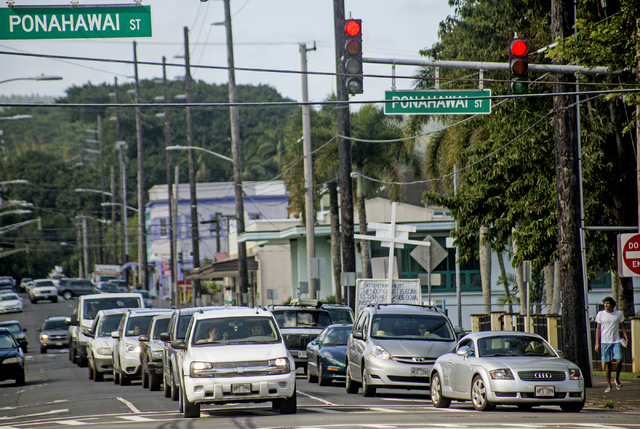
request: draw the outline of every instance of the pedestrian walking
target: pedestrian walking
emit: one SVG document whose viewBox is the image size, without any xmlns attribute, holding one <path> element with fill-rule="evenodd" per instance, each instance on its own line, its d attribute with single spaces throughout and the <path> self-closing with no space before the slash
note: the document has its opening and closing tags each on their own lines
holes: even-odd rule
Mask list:
<svg viewBox="0 0 640 429">
<path fill-rule="evenodd" d="M 623 387 L 619 379 L 622 366 L 622 351 L 619 330 L 621 330 L 624 337 L 624 345 L 628 344 L 628 339 L 624 324 L 624 316 L 621 311 L 615 310 L 616 302 L 612 297 L 607 297 L 603 300 L 604 310 L 598 312 L 595 319 L 597 324 L 595 338 L 595 352 L 601 351 L 601 359 L 607 382 L 608 387 L 605 389 L 605 393 L 610 392 L 612 387 L 611 380 L 612 363 L 616 362 L 615 386 L 619 390 Z"/>
</svg>

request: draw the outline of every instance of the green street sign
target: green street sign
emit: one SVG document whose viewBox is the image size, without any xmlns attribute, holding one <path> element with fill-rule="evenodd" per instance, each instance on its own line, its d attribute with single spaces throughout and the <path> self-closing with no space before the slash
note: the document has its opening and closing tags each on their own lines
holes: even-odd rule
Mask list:
<svg viewBox="0 0 640 429">
<path fill-rule="evenodd" d="M 152 37 L 151 6 L 121 5 L 117 6 L 86 6 L 24 7 L 0 8 L 0 40 L 83 39 L 137 38 Z"/>
<path fill-rule="evenodd" d="M 423 114 L 446 115 L 460 115 L 491 114 L 491 99 L 476 99 L 479 97 L 491 97 L 491 90 L 450 90 L 442 91 L 438 90 L 436 91 L 385 91 L 385 99 L 384 114 L 389 115 L 418 115 Z"/>
</svg>

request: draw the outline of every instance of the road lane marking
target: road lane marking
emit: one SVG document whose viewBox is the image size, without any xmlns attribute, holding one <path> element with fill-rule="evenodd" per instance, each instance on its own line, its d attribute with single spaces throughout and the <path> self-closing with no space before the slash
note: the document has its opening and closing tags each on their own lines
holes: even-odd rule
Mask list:
<svg viewBox="0 0 640 429">
<path fill-rule="evenodd" d="M 0 416 L 0 421 L 2 420 L 6 420 L 22 418 L 35 417 L 50 415 L 50 414 L 67 413 L 69 412 L 69 409 L 62 409 L 58 410 L 54 410 L 46 412 L 30 414 L 15 416 Z"/>
<path fill-rule="evenodd" d="M 330 406 L 337 406 L 338 404 L 333 403 L 329 401 L 327 401 L 319 397 L 308 394 L 302 391 L 298 390 L 297 392 L 311 399 L 313 399 Z"/>
<path fill-rule="evenodd" d="M 146 417 L 134 415 L 135 416 L 117 416 L 118 418 L 123 419 L 134 422 L 151 422 L 156 421 L 158 420 L 148 418 Z"/>
<path fill-rule="evenodd" d="M 141 413 L 141 411 L 134 406 L 133 403 L 132 403 L 125 399 L 121 397 L 117 397 L 116 399 L 121 402 L 125 404 L 132 412 L 137 413 Z"/>
</svg>

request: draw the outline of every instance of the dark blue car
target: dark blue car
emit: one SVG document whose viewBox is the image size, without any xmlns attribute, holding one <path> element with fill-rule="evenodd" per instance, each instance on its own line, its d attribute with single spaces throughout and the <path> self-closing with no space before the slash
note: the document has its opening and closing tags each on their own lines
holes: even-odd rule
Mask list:
<svg viewBox="0 0 640 429">
<path fill-rule="evenodd" d="M 18 342 L 7 328 L 0 327 L 0 381 L 11 380 L 15 380 L 17 386 L 21 386 L 25 384 L 24 360 L 24 355 L 19 343 Z"/>
<path fill-rule="evenodd" d="M 307 346 L 307 378 L 309 382 L 317 382 L 321 385 L 329 385 L 333 381 L 345 381 L 346 377 L 345 364 L 346 358 L 347 343 L 353 324 L 333 324 L 328 326 L 312 341 Z"/>
</svg>

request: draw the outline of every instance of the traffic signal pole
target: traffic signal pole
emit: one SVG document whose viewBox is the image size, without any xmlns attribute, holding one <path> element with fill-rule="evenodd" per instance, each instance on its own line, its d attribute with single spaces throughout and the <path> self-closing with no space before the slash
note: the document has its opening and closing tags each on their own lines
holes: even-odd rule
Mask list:
<svg viewBox="0 0 640 429">
<path fill-rule="evenodd" d="M 343 137 L 338 137 L 339 163 L 339 184 L 341 196 L 342 248 L 343 272 L 356 272 L 353 207 L 353 196 L 352 183 L 350 175 L 352 162 L 350 132 L 350 126 L 349 107 L 348 103 L 338 104 L 336 108 L 338 135 Z M 337 92 L 337 101 L 349 101 L 343 77 L 345 72 L 342 60 L 343 43 L 344 15 L 344 0 L 334 0 L 334 19 L 336 44 Z M 348 287 L 348 292 L 351 298 L 347 301 L 355 304 L 355 291 Z"/>
</svg>

